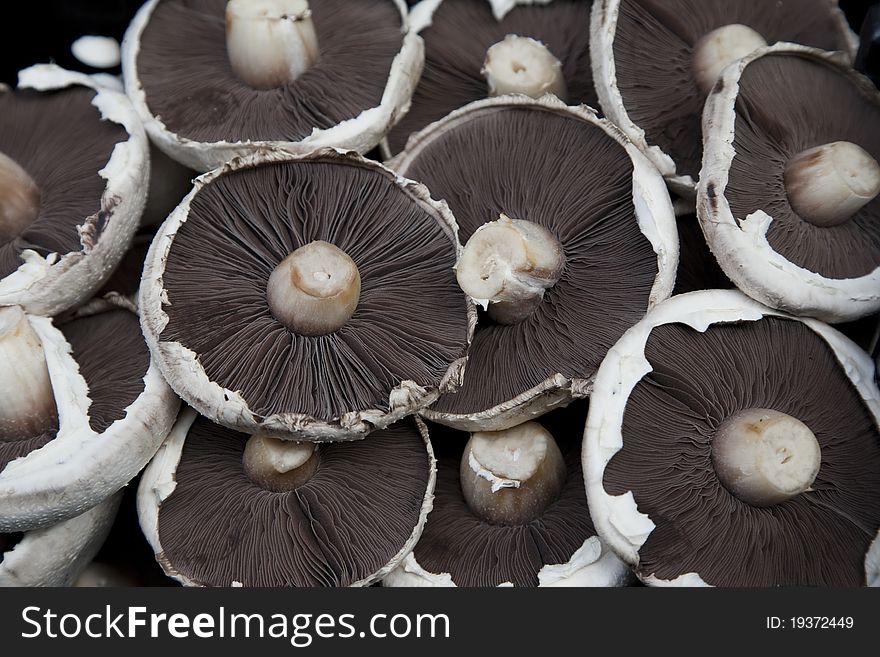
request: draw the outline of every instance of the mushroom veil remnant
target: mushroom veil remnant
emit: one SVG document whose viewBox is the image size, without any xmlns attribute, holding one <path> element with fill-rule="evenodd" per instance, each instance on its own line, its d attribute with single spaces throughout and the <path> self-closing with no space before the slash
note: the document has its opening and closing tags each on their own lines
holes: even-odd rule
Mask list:
<svg viewBox="0 0 880 657">
<path fill-rule="evenodd" d="M 602 363 L 594 385 L 584 439 L 583 462 L 590 511 L 599 534 L 645 583 L 653 585 L 778 586 L 861 586 L 876 576 L 876 541 L 880 527 L 880 391 L 873 380 L 874 365 L 869 356 L 839 332 L 816 320 L 797 318 L 769 309 L 735 290 L 712 290 L 679 295 L 659 305 L 622 337 Z"/>
</svg>

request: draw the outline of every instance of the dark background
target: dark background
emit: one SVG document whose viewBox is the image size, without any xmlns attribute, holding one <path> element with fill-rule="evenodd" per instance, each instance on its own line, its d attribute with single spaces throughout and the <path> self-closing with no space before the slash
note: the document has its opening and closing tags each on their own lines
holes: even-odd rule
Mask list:
<svg viewBox="0 0 880 657">
<path fill-rule="evenodd" d="M 70 52 L 70 45 L 78 37 L 87 34 L 111 36 L 121 41 L 127 24 L 144 0 L 11 0 L 3 3 L 3 37 L 0 43 L 0 81 L 15 85 L 17 71 L 32 64 L 53 61 L 63 67 L 94 72 L 75 60 Z M 846 13 L 854 30 L 859 33 L 866 10 L 874 3 L 870 0 L 840 0 L 840 5 Z M 878 59 L 875 48 L 873 59 Z M 408 0 L 409 4 L 415 4 L 414 0 Z"/>
</svg>

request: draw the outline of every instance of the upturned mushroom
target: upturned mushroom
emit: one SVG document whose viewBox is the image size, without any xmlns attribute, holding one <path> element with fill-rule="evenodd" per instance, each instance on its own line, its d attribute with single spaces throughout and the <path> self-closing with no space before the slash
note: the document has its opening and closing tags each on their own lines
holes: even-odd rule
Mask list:
<svg viewBox="0 0 880 657">
<path fill-rule="evenodd" d="M 123 42 L 123 72 L 127 90 L 153 141 L 172 158 L 197 171 L 208 171 L 239 155 L 258 153 L 270 146 L 303 153 L 325 147 L 337 147 L 366 152 L 375 146 L 405 111 L 423 65 L 423 41 L 410 29 L 404 0 L 375 0 L 354 3 L 347 0 L 238 0 L 191 3 L 180 0 L 149 0 L 133 19 Z"/>
<path fill-rule="evenodd" d="M 701 118 L 705 101 L 724 66 L 759 48 L 778 41 L 793 42 L 824 49 L 843 51 L 849 62 L 854 57 L 857 41 L 835 0 L 803 0 L 799 2 L 767 2 L 763 0 L 610 0 L 593 4 L 590 40 L 594 81 L 602 110 L 650 159 L 663 174 L 673 191 L 693 199 L 701 162 L 702 143 Z"/>
<path fill-rule="evenodd" d="M 129 301 L 117 297 L 85 305 L 71 318 L 53 324 L 52 319 L 26 314 L 18 306 L 0 307 L 0 532 L 14 532 L 45 527 L 79 515 L 103 501 L 127 484 L 150 459 L 170 429 L 180 403 L 151 360 Z"/>
<path fill-rule="evenodd" d="M 20 305 L 29 313 L 53 316 L 90 299 L 118 264 L 135 232 L 145 203 L 149 175 L 147 138 L 138 117 L 124 95 L 97 83 L 94 78 L 50 65 L 39 65 L 21 71 L 16 92 L 0 86 L 0 231 L 0 306 Z"/>
<path fill-rule="evenodd" d="M 388 154 L 397 154 L 405 147 L 408 136 L 471 102 L 508 93 L 521 93 L 535 98 L 550 93 L 571 104 L 597 105 L 589 57 L 590 2 L 583 0 L 423 0 L 411 9 L 411 25 L 425 40 L 425 66 L 408 111 L 388 135 Z"/>
<path fill-rule="evenodd" d="M 86 568 L 100 548 L 111 528 L 122 495 L 119 491 L 80 515 L 41 529 L 13 534 L 0 534 L 0 587 L 52 587 L 72 585 Z"/>
<path fill-rule="evenodd" d="M 189 409 L 182 413 L 170 436 L 143 474 L 138 494 L 140 524 L 166 573 L 187 586 L 367 586 L 394 568 L 418 540 L 432 503 L 436 472 L 434 455 L 425 425 L 414 417 L 373 433 L 366 441 L 321 445 L 280 440 L 263 435 L 250 436 L 214 424 Z"/>
<path fill-rule="evenodd" d="M 549 95 L 537 101 L 518 95 L 474 102 L 413 136 L 407 149 L 388 164 L 400 174 L 426 183 L 434 196 L 448 202 L 459 223 L 465 245 L 455 270 L 461 288 L 486 310 L 475 335 L 462 388 L 456 395 L 446 395 L 422 413 L 430 420 L 468 431 L 506 429 L 588 394 L 595 371 L 610 346 L 653 305 L 671 294 L 678 257 L 678 242 L 671 202 L 661 175 L 618 130 L 585 107 L 569 107 Z"/>
<path fill-rule="evenodd" d="M 150 348 L 172 387 L 199 412 L 222 425 L 251 434 L 266 434 L 288 439 L 321 441 L 356 439 L 414 413 L 459 386 L 477 313 L 456 284 L 453 268 L 460 249 L 455 222 L 447 207 L 430 199 L 427 189 L 359 156 L 326 150 L 298 157 L 276 151 L 237 160 L 196 180 L 195 187 L 164 224 L 148 255 L 140 295 L 143 329 Z"/>
<path fill-rule="evenodd" d="M 698 192 L 698 215 L 708 242 L 725 274 L 745 293 L 772 307 L 833 322 L 855 319 L 880 310 L 880 94 L 870 81 L 850 69 L 841 56 L 791 44 L 779 44 L 752 54 L 727 69 L 706 105 L 704 118 L 705 148 L 703 172 Z"/>
<path fill-rule="evenodd" d="M 466 433 L 435 425 L 431 429 L 438 452 L 438 471 L 435 498 L 424 532 L 412 552 L 382 580 L 384 586 L 622 586 L 632 579 L 631 571 L 599 540 L 589 515 L 580 464 L 580 432 L 586 416 L 586 402 L 579 402 L 571 407 L 503 431 Z"/>
<path fill-rule="evenodd" d="M 873 380 L 874 364 L 865 353 L 836 330 L 816 320 L 791 317 L 763 306 L 735 290 L 715 290 L 679 295 L 659 305 L 616 344 L 600 367 L 592 393 L 584 440 L 583 461 L 590 512 L 600 537 L 650 585 L 780 586 L 859 586 L 876 577 L 876 539 L 880 525 L 880 392 Z"/>
</svg>

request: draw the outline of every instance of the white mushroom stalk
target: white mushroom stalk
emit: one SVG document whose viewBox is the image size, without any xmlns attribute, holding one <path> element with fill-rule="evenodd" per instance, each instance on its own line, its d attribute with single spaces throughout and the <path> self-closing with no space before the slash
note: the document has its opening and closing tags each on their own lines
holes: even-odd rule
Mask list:
<svg viewBox="0 0 880 657">
<path fill-rule="evenodd" d="M 758 49 L 768 45 L 765 39 L 753 29 L 745 25 L 739 24 L 728 24 L 712 31 L 702 37 L 694 47 L 693 62 L 693 73 L 699 87 L 705 94 L 709 93 L 726 66 Z"/>
<path fill-rule="evenodd" d="M 740 411 L 724 421 L 718 430 L 712 444 L 713 465 L 722 484 L 739 499 L 754 506 L 763 507 L 779 504 L 809 490 L 821 466 L 821 449 L 813 432 L 801 421 L 787 414 L 770 409 L 753 408 Z"/>
<path fill-rule="evenodd" d="M 784 179 L 787 195 L 794 210 L 805 220 L 820 227 L 832 227 L 843 223 L 880 194 L 880 165 L 871 155 L 858 145 L 847 141 L 836 141 L 805 150 L 790 159 L 785 168 Z"/>
<path fill-rule="evenodd" d="M 524 524 L 540 516 L 560 494 L 566 478 L 566 468 L 562 454 L 552 435 L 537 422 L 528 422 L 504 431 L 473 433 L 464 450 L 460 468 L 460 482 L 465 499 L 473 512 L 490 523 L 508 525 Z"/>
<path fill-rule="evenodd" d="M 319 461 L 318 451 L 315 443 L 287 441 L 264 435 L 255 434 L 247 441 L 243 455 L 243 463 L 245 472 L 252 481 L 261 487 L 274 492 L 286 492 L 294 490 L 308 481 L 316 471 Z"/>
<path fill-rule="evenodd" d="M 17 306 L 0 307 L 0 436 L 7 440 L 29 438 L 57 428 L 58 420 L 53 391 L 42 343 L 31 326 L 24 312 Z"/>
<path fill-rule="evenodd" d="M 516 324 L 527 318 L 541 302 L 546 291 L 560 279 L 565 263 L 565 256 L 561 244 L 547 228 L 529 221 L 512 219 L 502 214 L 499 220 L 485 224 L 475 231 L 465 246 L 456 266 L 457 281 L 463 291 L 486 308 L 493 319 L 502 324 Z"/>
<path fill-rule="evenodd" d="M 567 89 L 560 62 L 543 43 L 532 38 L 508 34 L 504 39 L 489 48 L 481 73 L 487 80 L 489 98 L 506 94 L 523 94 L 536 99 L 546 94 L 553 94 L 563 101 L 567 100 Z"/>
<path fill-rule="evenodd" d="M 41 195 L 38 186 L 23 168 L 16 162 L 0 151 L 0 244 L 7 243 L 19 235 L 36 220 L 39 213 Z"/>
<path fill-rule="evenodd" d="M 282 86 L 297 79 L 314 63 L 318 56 L 318 42 L 307 0 L 229 0 L 225 9 L 227 52 L 232 68 L 238 77 L 252 87 L 259 89 L 268 89 Z"/>
<path fill-rule="evenodd" d="M 361 280 L 357 266 L 349 256 L 337 247 L 324 241 L 314 241 L 295 250 L 282 261 L 271 274 L 267 286 L 267 298 L 270 309 L 275 317 L 296 333 L 305 336 L 320 336 L 335 332 L 351 318 L 358 304 L 361 286 Z"/>
</svg>

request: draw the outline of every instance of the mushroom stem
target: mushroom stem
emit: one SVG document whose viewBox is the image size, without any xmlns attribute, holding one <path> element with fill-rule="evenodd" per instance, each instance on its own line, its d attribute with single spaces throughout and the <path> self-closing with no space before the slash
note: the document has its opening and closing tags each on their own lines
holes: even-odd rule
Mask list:
<svg viewBox="0 0 880 657">
<path fill-rule="evenodd" d="M 760 48 L 768 45 L 765 39 L 757 32 L 748 26 L 740 24 L 728 24 L 712 31 L 705 35 L 696 43 L 693 53 L 693 72 L 699 87 L 706 95 L 710 92 L 723 70 L 726 66 Z"/>
<path fill-rule="evenodd" d="M 522 321 L 532 313 L 542 300 L 545 292 L 559 280 L 565 264 L 564 250 L 556 237 L 546 228 L 530 221 L 513 220 L 502 213 L 499 220 L 482 225 L 470 238 L 464 248 L 456 266 L 457 281 L 463 291 L 487 308 L 491 317 L 501 324 L 514 324 Z"/>
<path fill-rule="evenodd" d="M 57 429 L 58 421 L 53 391 L 41 341 L 32 328 L 24 312 L 17 306 L 0 307 L 0 439 L 7 440 L 27 439 Z"/>
<path fill-rule="evenodd" d="M 813 432 L 801 421 L 789 415 L 770 409 L 753 408 L 740 411 L 723 422 L 716 433 L 712 445 L 713 464 L 720 481 L 734 496 L 753 506 L 764 507 L 778 504 L 809 490 L 821 466 L 821 449 Z"/>
<path fill-rule="evenodd" d="M 248 439 L 243 455 L 243 465 L 246 474 L 255 484 L 272 492 L 287 492 L 292 491 L 309 481 L 317 469 L 319 458 L 315 444 L 283 440 L 263 435 L 255 434 Z"/>
<path fill-rule="evenodd" d="M 559 495 L 566 479 L 566 466 L 562 455 L 552 435 L 537 422 L 528 422 L 506 430 L 473 433 L 465 448 L 460 465 L 460 482 L 466 502 L 475 514 L 491 524 L 512 525 L 525 524 L 540 516 Z"/>
<path fill-rule="evenodd" d="M 788 198 L 795 212 L 808 222 L 821 227 L 830 227 L 844 223 L 864 206 L 880 194 L 880 165 L 871 155 L 858 145 L 847 141 L 836 141 L 806 150 L 792 157 L 785 167 L 784 180 Z"/>
<path fill-rule="evenodd" d="M 532 38 L 513 35 L 507 35 L 503 40 L 492 45 L 488 50 L 481 73 L 487 80 L 489 98 L 511 93 L 524 94 L 533 98 L 539 98 L 546 94 L 553 94 L 563 101 L 567 100 L 567 90 L 560 62 L 543 43 Z"/>
<path fill-rule="evenodd" d="M 279 87 L 297 79 L 314 63 L 318 55 L 318 42 L 307 0 L 229 0 L 226 7 L 226 21 L 227 51 L 230 63 L 237 76 L 253 88 L 264 89 Z"/>
<path fill-rule="evenodd" d="M 303 336 L 319 336 L 329 334 L 339 329 L 351 318 L 358 304 L 361 284 L 358 268 L 352 259 L 336 246 L 323 241 L 315 241 L 295 250 L 282 261 L 271 274 L 267 286 L 267 298 L 270 309 L 276 318 L 293 331 Z"/>
<path fill-rule="evenodd" d="M 41 196 L 39 189 L 34 181 L 20 165 L 0 151 L 0 244 L 5 244 L 19 235 L 36 220 L 39 213 Z"/>
</svg>

